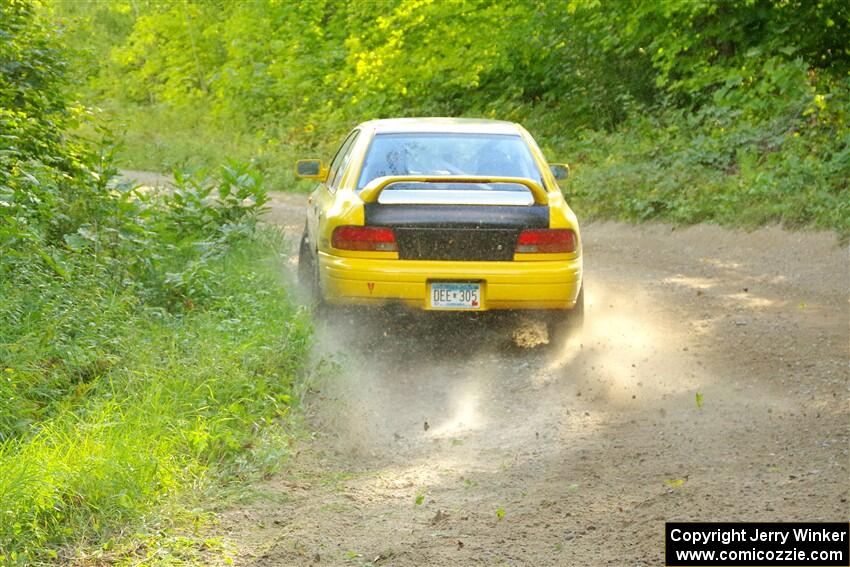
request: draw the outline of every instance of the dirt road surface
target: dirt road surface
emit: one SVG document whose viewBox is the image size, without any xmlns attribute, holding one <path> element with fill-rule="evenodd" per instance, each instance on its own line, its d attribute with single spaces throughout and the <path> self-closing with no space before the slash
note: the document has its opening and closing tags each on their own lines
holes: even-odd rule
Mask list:
<svg viewBox="0 0 850 567">
<path fill-rule="evenodd" d="M 314 438 L 301 444 L 287 468 L 262 487 L 267 497 L 225 514 L 220 530 L 239 546 L 239 564 L 260 566 L 333 565 L 662 565 L 664 521 L 848 521 L 848 428 L 849 250 L 828 233 L 796 233 L 770 228 L 749 233 L 706 226 L 686 228 L 594 222 L 583 227 L 586 262 L 587 323 L 583 333 L 554 348 L 522 348 L 509 340 L 513 334 L 546 336 L 533 322 L 333 317 L 318 327 L 317 363 L 333 367 L 313 384 L 305 403 Z M 303 196 L 277 194 L 269 218 L 297 238 L 303 223 Z"/>
</svg>

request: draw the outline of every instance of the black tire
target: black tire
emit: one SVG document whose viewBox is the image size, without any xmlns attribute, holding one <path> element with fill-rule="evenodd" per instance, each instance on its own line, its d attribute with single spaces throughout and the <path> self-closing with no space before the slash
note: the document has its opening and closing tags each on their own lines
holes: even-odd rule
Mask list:
<svg viewBox="0 0 850 567">
<path fill-rule="evenodd" d="M 318 267 L 316 261 L 306 229 L 306 227 L 299 244 L 298 269 L 298 277 L 299 283 L 306 292 L 311 304 L 320 306 L 322 302 L 318 278 L 319 278 Z"/>
<path fill-rule="evenodd" d="M 306 228 L 300 240 L 298 260 L 298 280 L 300 285 L 306 289 L 312 284 L 313 260 L 310 250 L 308 234 Z"/>
<path fill-rule="evenodd" d="M 578 333 L 582 330 L 584 323 L 584 289 L 582 285 L 573 308 L 566 310 L 553 312 L 548 324 L 549 339 L 549 346 L 560 346 L 571 335 Z"/>
</svg>

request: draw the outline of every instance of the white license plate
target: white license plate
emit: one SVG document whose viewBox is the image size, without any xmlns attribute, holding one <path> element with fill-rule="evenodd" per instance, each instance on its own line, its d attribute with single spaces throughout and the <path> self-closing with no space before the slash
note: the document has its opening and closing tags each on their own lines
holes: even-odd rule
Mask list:
<svg viewBox="0 0 850 567">
<path fill-rule="evenodd" d="M 481 309 L 481 283 L 434 282 L 430 284 L 429 294 L 431 307 L 437 309 Z"/>
</svg>

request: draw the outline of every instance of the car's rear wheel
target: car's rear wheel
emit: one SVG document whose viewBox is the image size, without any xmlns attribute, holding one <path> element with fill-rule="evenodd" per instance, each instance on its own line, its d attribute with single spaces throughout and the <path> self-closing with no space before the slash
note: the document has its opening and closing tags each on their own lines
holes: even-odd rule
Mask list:
<svg viewBox="0 0 850 567">
<path fill-rule="evenodd" d="M 550 347 L 563 345 L 568 337 L 581 331 L 584 324 L 584 287 L 582 285 L 573 308 L 566 310 L 553 311 L 548 322 L 549 344 Z"/>
<path fill-rule="evenodd" d="M 308 300 L 311 304 L 320 306 L 322 302 L 319 283 L 319 276 L 318 265 L 314 256 L 308 234 L 306 228 L 301 239 L 299 247 L 298 266 L 298 279 L 301 286 L 307 293 Z"/>
<path fill-rule="evenodd" d="M 307 290 L 312 284 L 312 268 L 313 260 L 310 251 L 308 235 L 306 229 L 305 229 L 300 240 L 298 260 L 298 279 L 300 284 Z"/>
</svg>

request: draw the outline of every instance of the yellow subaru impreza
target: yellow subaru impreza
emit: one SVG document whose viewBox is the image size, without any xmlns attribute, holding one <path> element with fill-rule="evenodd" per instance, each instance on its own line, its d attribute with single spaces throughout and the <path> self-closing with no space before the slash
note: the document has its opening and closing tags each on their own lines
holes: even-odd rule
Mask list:
<svg viewBox="0 0 850 567">
<path fill-rule="evenodd" d="M 566 202 L 556 180 L 566 178 L 569 168 L 562 164 L 549 165 L 531 135 L 517 123 L 488 120 L 437 118 L 412 118 L 368 121 L 359 125 L 348 134 L 328 166 L 315 159 L 297 161 L 296 175 L 319 182 L 309 197 L 307 220 L 299 251 L 299 278 L 324 304 L 377 306 L 400 303 L 415 309 L 434 311 L 534 310 L 548 312 L 551 322 L 574 325 L 583 319 L 582 245 L 577 218 Z"/>
</svg>

